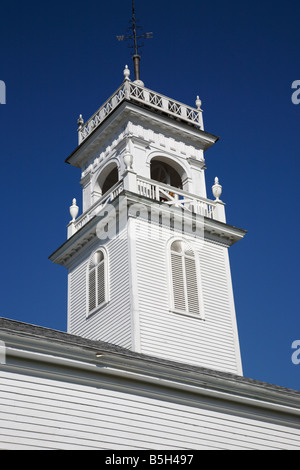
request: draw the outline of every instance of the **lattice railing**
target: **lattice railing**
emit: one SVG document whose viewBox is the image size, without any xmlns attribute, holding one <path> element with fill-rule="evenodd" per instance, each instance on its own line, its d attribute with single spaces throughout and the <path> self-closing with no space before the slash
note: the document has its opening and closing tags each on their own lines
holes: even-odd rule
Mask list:
<svg viewBox="0 0 300 470">
<path fill-rule="evenodd" d="M 87 138 L 121 102 L 125 100 L 130 100 L 144 104 L 151 108 L 165 112 L 167 115 L 172 116 L 196 126 L 200 129 L 203 129 L 202 112 L 199 104 L 197 109 L 185 105 L 177 101 L 171 99 L 128 80 L 125 80 L 121 86 L 100 108 L 85 124 L 81 117 L 78 121 L 78 142 L 79 144 Z"/>
</svg>

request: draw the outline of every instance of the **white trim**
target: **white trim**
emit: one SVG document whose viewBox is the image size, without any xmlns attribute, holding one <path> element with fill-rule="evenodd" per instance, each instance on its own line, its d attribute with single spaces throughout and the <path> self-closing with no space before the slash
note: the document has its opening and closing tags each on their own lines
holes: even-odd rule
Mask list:
<svg viewBox="0 0 300 470">
<path fill-rule="evenodd" d="M 109 166 L 111 166 L 111 171 L 116 165 L 118 172 L 118 182 L 120 181 L 121 167 L 119 158 L 117 156 L 113 156 L 115 157 L 112 157 L 97 169 L 91 178 L 91 205 L 99 198 L 103 195 L 101 186 L 99 180 L 101 175 L 105 169 Z M 104 180 L 102 183 L 102 186 L 107 176 L 109 175 L 110 171 L 109 171 Z"/>
<path fill-rule="evenodd" d="M 197 314 L 191 313 L 184 311 L 178 310 L 180 309 L 170 308 L 170 312 L 189 317 L 195 318 L 199 320 L 204 320 L 204 318 L 205 317 L 201 316 L 201 313 Z M 200 305 L 199 307 L 199 311 L 201 312 L 200 309 Z"/>
<path fill-rule="evenodd" d="M 71 331 L 71 283 L 72 271 L 70 270 L 68 270 L 67 279 L 67 330 L 68 332 Z"/>
<path fill-rule="evenodd" d="M 128 247 L 129 278 L 130 298 L 131 328 L 132 346 L 132 350 L 136 352 L 141 352 L 140 318 L 139 307 L 138 282 L 138 278 L 136 262 L 137 258 L 136 249 L 136 219 L 133 217 L 129 217 L 127 225 L 127 229 L 128 237 L 127 236 Z"/>
<path fill-rule="evenodd" d="M 243 375 L 243 371 L 242 364 L 240 349 L 239 338 L 238 332 L 236 315 L 234 298 L 232 281 L 230 265 L 228 249 L 224 249 L 224 262 L 226 271 L 226 275 L 228 290 L 228 296 L 230 305 L 231 319 L 232 326 L 234 339 L 234 343 L 236 362 L 237 370 L 237 374 Z"/>
</svg>

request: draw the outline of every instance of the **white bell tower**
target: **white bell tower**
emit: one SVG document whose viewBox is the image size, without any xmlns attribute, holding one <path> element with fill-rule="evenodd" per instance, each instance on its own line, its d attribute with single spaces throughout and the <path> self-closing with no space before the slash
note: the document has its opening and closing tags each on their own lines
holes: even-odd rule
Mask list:
<svg viewBox="0 0 300 470">
<path fill-rule="evenodd" d="M 92 117 L 85 122 L 81 115 L 78 121 L 78 145 L 66 162 L 81 169 L 82 213 L 78 216 L 77 202 L 73 200 L 67 241 L 49 257 L 54 262 L 65 266 L 68 271 L 68 332 L 95 340 L 105 341 L 145 354 L 242 375 L 241 361 L 228 253 L 228 248 L 244 236 L 246 232 L 226 223 L 224 203 L 220 199 L 222 190 L 217 177 L 212 187 L 214 200 L 207 197 L 204 153 L 217 141 L 217 137 L 204 131 L 201 102 L 197 96 L 196 107 L 191 107 L 146 88 L 140 80 L 131 81 L 129 69 L 126 65 L 123 83 Z"/>
</svg>

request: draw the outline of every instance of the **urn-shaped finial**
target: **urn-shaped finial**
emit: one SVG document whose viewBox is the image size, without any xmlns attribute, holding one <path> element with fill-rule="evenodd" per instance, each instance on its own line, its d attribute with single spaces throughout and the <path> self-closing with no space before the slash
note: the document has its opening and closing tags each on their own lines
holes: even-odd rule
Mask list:
<svg viewBox="0 0 300 470">
<path fill-rule="evenodd" d="M 128 67 L 128 65 L 126 65 L 124 70 L 123 72 L 124 78 L 125 80 L 129 80 L 130 72 L 130 71 Z"/>
<path fill-rule="evenodd" d="M 70 207 L 70 214 L 72 218 L 72 222 L 74 222 L 78 214 L 79 208 L 76 204 L 76 199 L 74 198 L 72 202 L 72 205 Z"/>
<path fill-rule="evenodd" d="M 125 168 L 126 170 L 130 170 L 132 166 L 133 158 L 131 154 L 127 148 L 125 152 L 123 159 L 124 157 Z"/>
<path fill-rule="evenodd" d="M 215 183 L 212 187 L 212 190 L 213 194 L 217 201 L 221 200 L 219 199 L 222 193 L 222 187 L 219 183 L 219 181 L 218 177 L 215 177 Z"/>
<path fill-rule="evenodd" d="M 82 115 L 80 114 L 78 119 L 77 122 L 78 126 L 78 130 L 81 130 L 82 126 L 83 126 L 84 122 Z"/>
<path fill-rule="evenodd" d="M 200 112 L 201 108 L 202 102 L 199 98 L 199 96 L 197 96 L 195 103 L 195 104 L 197 108 L 197 110 L 199 110 Z"/>
</svg>

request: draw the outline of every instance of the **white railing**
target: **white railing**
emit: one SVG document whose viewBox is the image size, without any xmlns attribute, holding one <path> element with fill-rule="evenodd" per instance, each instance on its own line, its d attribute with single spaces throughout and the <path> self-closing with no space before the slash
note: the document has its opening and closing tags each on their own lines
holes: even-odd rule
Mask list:
<svg viewBox="0 0 300 470">
<path fill-rule="evenodd" d="M 136 187 L 132 188 L 132 192 L 144 197 L 163 203 L 170 207 L 176 207 L 213 219 L 218 219 L 216 210 L 217 202 L 207 199 L 159 182 L 139 176 L 136 176 Z M 86 224 L 95 216 L 100 214 L 106 206 L 119 196 L 120 193 L 125 189 L 124 180 L 120 180 L 105 194 L 89 208 L 89 209 L 76 219 L 72 220 L 68 226 L 68 238 L 74 234 Z"/>
<path fill-rule="evenodd" d="M 89 136 L 103 121 L 118 105 L 118 104 L 124 100 L 125 96 L 125 91 L 127 82 L 124 82 L 122 85 L 99 109 L 86 123 L 80 122 L 78 121 L 79 125 L 78 130 L 78 142 L 79 144 Z"/>
<path fill-rule="evenodd" d="M 214 212 L 216 205 L 214 201 L 201 197 L 156 181 L 138 176 L 137 179 L 137 192 L 139 195 L 159 201 L 169 206 L 178 207 L 203 216 L 214 218 Z"/>
<path fill-rule="evenodd" d="M 78 142 L 79 144 L 85 140 L 122 101 L 126 100 L 138 102 L 143 104 L 150 108 L 164 112 L 171 116 L 197 126 L 199 129 L 203 129 L 202 112 L 200 106 L 201 102 L 198 100 L 196 101 L 197 109 L 186 105 L 134 83 L 129 80 L 125 80 L 115 93 L 110 97 L 88 121 L 84 123 L 82 117 L 78 121 Z"/>
<path fill-rule="evenodd" d="M 106 193 L 97 201 L 85 212 L 75 220 L 70 222 L 68 226 L 68 238 L 76 232 L 92 219 L 94 216 L 99 215 L 101 211 L 121 193 L 124 187 L 123 184 L 123 180 L 120 180 Z"/>
</svg>

